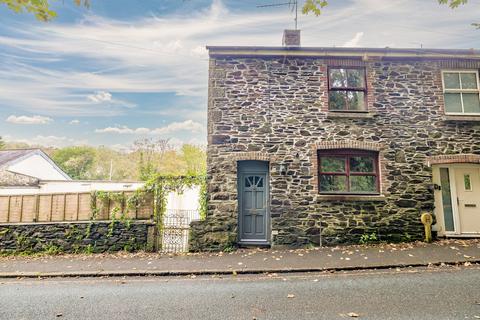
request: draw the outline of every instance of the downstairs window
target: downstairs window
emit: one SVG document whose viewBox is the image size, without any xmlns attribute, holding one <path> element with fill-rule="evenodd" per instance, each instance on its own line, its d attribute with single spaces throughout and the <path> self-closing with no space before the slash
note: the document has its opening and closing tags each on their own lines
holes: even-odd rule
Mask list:
<svg viewBox="0 0 480 320">
<path fill-rule="evenodd" d="M 318 157 L 319 193 L 324 194 L 380 194 L 379 185 L 378 152 L 355 150 L 335 149 L 337 150 L 318 150 Z"/>
</svg>

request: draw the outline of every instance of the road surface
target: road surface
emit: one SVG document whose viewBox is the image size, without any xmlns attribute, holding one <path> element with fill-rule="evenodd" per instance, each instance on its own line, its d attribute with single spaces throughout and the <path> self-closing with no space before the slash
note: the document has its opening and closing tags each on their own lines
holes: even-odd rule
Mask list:
<svg viewBox="0 0 480 320">
<path fill-rule="evenodd" d="M 324 273 L 312 274 L 247 275 L 222 277 L 130 278 L 25 279 L 0 280 L 0 319 L 170 319 L 259 319 L 351 319 L 358 314 L 358 319 L 480 319 L 480 267 L 473 266 L 466 268 L 447 267 L 432 269 L 410 269 L 328 274 Z"/>
</svg>

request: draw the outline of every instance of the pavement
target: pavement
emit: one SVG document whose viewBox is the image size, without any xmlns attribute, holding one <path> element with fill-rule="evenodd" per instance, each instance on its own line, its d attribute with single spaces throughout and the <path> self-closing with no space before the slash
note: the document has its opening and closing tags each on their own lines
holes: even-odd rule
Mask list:
<svg viewBox="0 0 480 320">
<path fill-rule="evenodd" d="M 470 266 L 449 266 L 426 268 L 410 268 L 398 270 L 372 270 L 340 272 L 238 275 L 184 277 L 70 278 L 29 278 L 0 280 L 0 319 L 113 319 L 117 320 L 144 319 L 167 319 L 171 320 L 200 319 L 234 320 L 239 319 L 271 320 L 290 319 L 324 319 L 333 320 L 340 319 L 399 320 L 480 319 L 480 267 L 476 264 Z"/>
<path fill-rule="evenodd" d="M 358 245 L 289 250 L 257 249 L 240 249 L 234 252 L 173 254 L 147 253 L 148 252 L 81 255 L 68 254 L 49 256 L 8 256 L 0 258 L 0 278 L 29 277 L 49 277 L 138 276 L 153 275 L 158 276 L 191 275 L 278 273 L 376 269 L 382 269 L 411 266 L 415 267 L 448 264 L 448 265 L 480 263 L 480 239 L 469 240 L 443 240 L 429 244 L 421 242 L 394 244 Z"/>
</svg>

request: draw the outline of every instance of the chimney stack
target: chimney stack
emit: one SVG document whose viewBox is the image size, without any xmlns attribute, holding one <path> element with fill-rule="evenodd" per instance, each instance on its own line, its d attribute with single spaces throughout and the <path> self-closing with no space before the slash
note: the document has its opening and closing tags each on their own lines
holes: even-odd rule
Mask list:
<svg viewBox="0 0 480 320">
<path fill-rule="evenodd" d="M 282 44 L 285 47 L 299 47 L 300 45 L 300 30 L 286 30 L 288 29 L 284 30 Z"/>
</svg>

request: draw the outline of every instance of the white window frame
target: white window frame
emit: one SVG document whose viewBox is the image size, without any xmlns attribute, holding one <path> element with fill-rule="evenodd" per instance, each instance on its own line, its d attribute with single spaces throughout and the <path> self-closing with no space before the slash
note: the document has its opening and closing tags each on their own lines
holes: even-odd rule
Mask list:
<svg viewBox="0 0 480 320">
<path fill-rule="evenodd" d="M 464 108 L 463 97 L 462 93 L 477 93 L 480 100 L 480 82 L 479 71 L 475 69 L 469 70 L 442 70 L 442 83 L 444 98 L 444 110 L 445 114 L 452 115 L 467 115 L 480 116 L 480 112 L 476 113 L 468 113 L 464 112 Z M 476 77 L 477 89 L 446 89 L 445 84 L 445 80 L 444 73 L 456 73 L 460 74 L 465 73 L 475 73 Z M 457 112 L 448 112 L 445 102 L 445 93 L 460 93 L 462 111 L 461 113 Z M 460 86 L 462 88 L 461 78 L 459 75 Z"/>
</svg>

